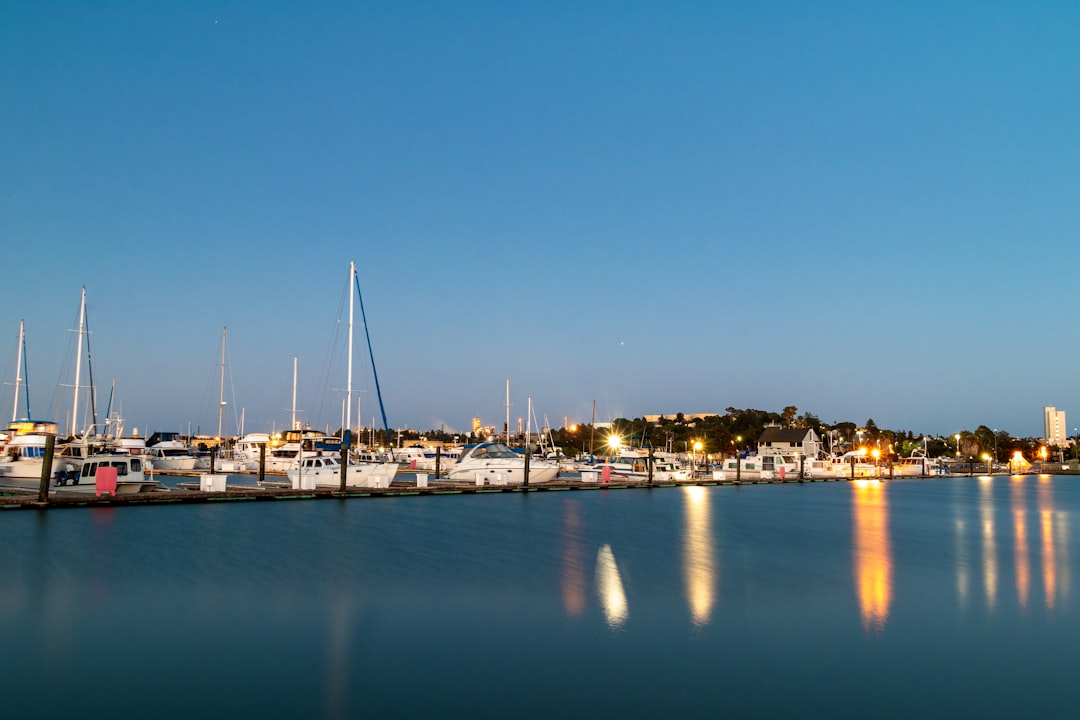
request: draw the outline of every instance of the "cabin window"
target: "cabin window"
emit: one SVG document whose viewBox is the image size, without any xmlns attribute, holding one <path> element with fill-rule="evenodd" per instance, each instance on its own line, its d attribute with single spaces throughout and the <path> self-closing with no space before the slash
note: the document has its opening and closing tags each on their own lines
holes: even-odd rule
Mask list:
<svg viewBox="0 0 1080 720">
<path fill-rule="evenodd" d="M 131 462 L 131 470 L 133 473 L 142 472 L 141 461 L 137 459 L 133 459 Z"/>
<path fill-rule="evenodd" d="M 118 476 L 122 476 L 127 475 L 128 471 L 126 463 L 122 462 L 113 462 L 109 464 L 116 469 Z"/>
<path fill-rule="evenodd" d="M 81 473 L 82 477 L 92 477 L 96 471 L 97 465 L 96 461 L 89 463 L 85 463 L 82 468 L 82 472 Z"/>
</svg>

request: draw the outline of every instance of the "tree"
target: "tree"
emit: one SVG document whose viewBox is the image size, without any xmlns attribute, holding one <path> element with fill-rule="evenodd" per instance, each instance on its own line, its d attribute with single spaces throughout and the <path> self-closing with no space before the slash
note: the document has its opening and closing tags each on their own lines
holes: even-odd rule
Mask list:
<svg viewBox="0 0 1080 720">
<path fill-rule="evenodd" d="M 781 416 L 785 426 L 791 426 L 798 413 L 798 408 L 795 406 L 786 406 L 783 410 Z"/>
</svg>

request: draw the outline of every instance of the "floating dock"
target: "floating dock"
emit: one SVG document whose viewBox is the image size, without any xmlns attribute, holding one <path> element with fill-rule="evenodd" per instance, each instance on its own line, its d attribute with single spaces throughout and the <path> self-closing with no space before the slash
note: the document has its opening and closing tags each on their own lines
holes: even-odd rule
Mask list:
<svg viewBox="0 0 1080 720">
<path fill-rule="evenodd" d="M 48 502 L 39 502 L 36 494 L 17 494 L 0 496 L 0 509 L 52 509 L 86 507 L 106 507 L 246 501 L 274 501 L 367 498 L 475 494 L 640 489 L 698 486 L 773 484 L 789 484 L 846 481 L 846 478 L 832 478 L 737 481 L 705 478 L 660 483 L 583 481 L 574 476 L 531 485 L 481 485 L 453 482 L 445 479 L 429 480 L 426 486 L 418 486 L 415 481 L 395 479 L 388 488 L 349 487 L 343 492 L 335 488 L 296 489 L 272 482 L 267 486 L 229 485 L 221 492 L 200 491 L 196 483 L 181 483 L 179 487 L 147 492 L 100 496 L 56 490 L 50 492 Z"/>
</svg>

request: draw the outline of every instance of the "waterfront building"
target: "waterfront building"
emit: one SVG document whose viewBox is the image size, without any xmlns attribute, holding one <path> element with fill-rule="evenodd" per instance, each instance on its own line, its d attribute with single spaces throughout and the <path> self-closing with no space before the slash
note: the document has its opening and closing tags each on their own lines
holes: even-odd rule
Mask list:
<svg viewBox="0 0 1080 720">
<path fill-rule="evenodd" d="M 762 434 L 758 439 L 758 452 L 760 456 L 768 453 L 790 455 L 800 455 L 810 458 L 817 458 L 821 447 L 821 440 L 814 430 L 802 428 L 784 428 L 771 426 L 765 428 Z"/>
<path fill-rule="evenodd" d="M 1047 445 L 1059 447 L 1065 447 L 1067 443 L 1067 433 L 1066 414 L 1064 410 L 1058 410 L 1052 406 L 1046 406 L 1044 409 L 1044 438 Z"/>
</svg>

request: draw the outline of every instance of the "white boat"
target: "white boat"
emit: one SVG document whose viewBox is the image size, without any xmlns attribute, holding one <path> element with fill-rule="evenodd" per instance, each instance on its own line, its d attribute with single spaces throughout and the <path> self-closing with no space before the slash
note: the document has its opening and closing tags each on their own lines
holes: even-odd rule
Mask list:
<svg viewBox="0 0 1080 720">
<path fill-rule="evenodd" d="M 43 469 L 47 438 L 48 434 L 55 434 L 57 424 L 50 422 L 12 423 L 8 431 L 14 433 L 3 448 L 3 454 L 0 458 L 0 485 L 8 487 L 38 487 Z M 78 470 L 78 465 L 72 458 L 62 458 L 59 452 L 55 452 L 48 472 L 51 477 L 58 473 L 70 474 Z M 13 426 L 32 425 L 35 429 L 27 432 L 21 431 Z"/>
<path fill-rule="evenodd" d="M 834 478 L 839 479 L 864 478 L 876 478 L 888 475 L 887 465 L 882 465 L 869 460 L 865 452 L 851 451 L 839 456 L 834 456 L 829 458 L 809 460 L 805 462 L 804 471 L 808 478 Z"/>
<path fill-rule="evenodd" d="M 299 449 L 295 456 L 295 462 L 284 468 L 294 488 L 305 489 L 310 486 L 340 487 L 344 470 L 346 487 L 388 487 L 399 469 L 399 463 L 395 460 L 378 460 L 341 466 L 342 439 L 334 436 L 309 436 L 299 436 Z M 344 406 L 345 411 L 343 426 L 347 435 L 352 433 L 352 391 L 354 303 L 359 291 L 354 262 L 350 262 L 347 286 L 349 293 L 349 302 L 346 391 Z M 275 459 L 280 458 L 279 449 L 274 451 Z M 377 374 L 374 379 L 378 390 Z M 316 453 L 313 458 L 308 452 Z"/>
<path fill-rule="evenodd" d="M 763 453 L 765 454 L 752 454 L 745 457 L 724 459 L 720 465 L 720 478 L 727 480 L 745 479 L 750 480 L 781 480 L 798 478 L 800 470 L 800 462 L 798 456 L 790 455 Z"/>
<path fill-rule="evenodd" d="M 609 460 L 593 465 L 587 472 L 600 472 L 602 477 L 606 467 L 609 478 L 617 480 L 649 481 L 649 457 L 646 450 L 628 450 Z M 674 459 L 654 454 L 652 480 L 656 482 L 686 481 L 690 479 L 690 472 Z"/>
<path fill-rule="evenodd" d="M 910 456 L 901 458 L 892 465 L 891 471 L 893 476 L 914 477 L 928 477 L 942 474 L 948 471 L 937 458 L 929 458 L 923 449 L 915 449 Z"/>
<path fill-rule="evenodd" d="M 314 456 L 340 457 L 341 438 L 310 429 L 287 430 L 273 437 L 266 456 L 266 470 L 272 472 L 285 472 L 298 466 L 302 458 Z"/>
<path fill-rule="evenodd" d="M 216 468 L 224 472 L 244 472 L 257 470 L 260 462 L 260 447 L 264 446 L 269 447 L 271 442 L 271 436 L 266 433 L 249 433 L 238 439 L 228 455 L 224 455 L 216 461 Z"/>
<path fill-rule="evenodd" d="M 126 494 L 165 489 L 158 481 L 146 475 L 147 465 L 142 458 L 122 453 L 103 453 L 84 457 L 80 468 L 73 467 L 69 462 L 54 460 L 52 472 L 49 481 L 49 488 L 53 491 L 92 493 L 96 492 L 96 479 L 99 468 L 115 468 L 117 472 L 116 494 Z M 26 453 L 23 460 L 0 463 L 0 487 L 13 490 L 34 491 L 39 490 L 41 470 L 44 460 L 44 442 L 40 447 L 41 455 L 37 455 L 37 443 L 35 438 L 41 436 L 23 435 L 16 438 L 29 438 L 30 442 L 21 441 L 16 445 Z M 31 474 L 36 467 L 36 475 Z"/>
<path fill-rule="evenodd" d="M 293 489 L 313 489 L 317 487 L 340 488 L 342 467 L 338 458 L 328 455 L 301 458 L 299 467 L 291 468 L 286 472 Z M 347 466 L 345 477 L 347 488 L 388 488 L 399 467 L 397 463 L 387 462 L 354 463 Z"/>
<path fill-rule="evenodd" d="M 189 471 L 195 469 L 199 459 L 186 444 L 180 441 L 180 435 L 176 432 L 159 432 L 150 437 L 144 456 L 156 471 Z"/>
<path fill-rule="evenodd" d="M 515 452 L 502 442 L 485 442 L 465 447 L 462 454 L 447 474 L 449 480 L 459 482 L 494 485 L 523 484 L 524 480 L 525 460 L 524 456 Z M 530 459 L 529 474 L 529 484 L 547 482 L 557 475 L 559 468 L 557 464 Z"/>
</svg>

